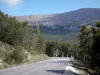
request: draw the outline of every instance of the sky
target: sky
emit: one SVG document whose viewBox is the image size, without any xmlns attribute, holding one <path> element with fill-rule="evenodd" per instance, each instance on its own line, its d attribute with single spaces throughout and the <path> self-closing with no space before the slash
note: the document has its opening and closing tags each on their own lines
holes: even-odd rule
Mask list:
<svg viewBox="0 0 100 75">
<path fill-rule="evenodd" d="M 32 15 L 45 14 L 49 14 L 62 13 L 70 11 L 75 10 L 82 8 L 100 8 L 100 0 L 0 0 L 0 10 L 5 13 L 13 16 L 17 16 L 28 15 Z"/>
</svg>

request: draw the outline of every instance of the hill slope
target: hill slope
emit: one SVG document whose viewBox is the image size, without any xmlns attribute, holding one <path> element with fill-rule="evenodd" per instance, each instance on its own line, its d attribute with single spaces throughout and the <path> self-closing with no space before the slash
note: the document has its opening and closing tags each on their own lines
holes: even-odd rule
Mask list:
<svg viewBox="0 0 100 75">
<path fill-rule="evenodd" d="M 33 15 L 19 16 L 15 17 L 18 19 L 16 20 L 23 21 L 28 21 L 30 25 L 36 25 L 36 23 L 39 23 L 41 25 L 52 26 L 57 25 L 58 27 L 58 25 L 62 26 L 73 25 L 78 25 L 92 21 L 96 20 L 100 20 L 100 9 L 98 8 L 83 8 L 81 9 L 72 11 L 63 13 L 55 14 L 48 14 L 44 15 L 46 14 L 42 15 Z"/>
<path fill-rule="evenodd" d="M 45 54 L 45 44 L 44 40 L 39 34 L 37 30 L 32 30 L 34 29 L 30 28 L 27 22 L 18 22 L 14 17 L 10 17 L 6 14 L 4 14 L 4 13 L 0 11 L 0 69 L 12 66 L 17 64 L 17 65 L 19 64 L 31 62 L 36 61 L 43 59 L 44 59 L 45 55 L 47 57 Z"/>
<path fill-rule="evenodd" d="M 63 13 L 56 14 L 36 15 L 32 15 L 20 16 L 16 16 L 17 20 L 22 22 L 23 21 L 28 21 L 29 25 L 33 27 L 33 28 L 37 28 L 34 26 L 38 23 L 40 25 L 40 29 L 43 34 L 61 34 L 59 35 L 64 34 L 74 33 L 76 32 L 80 29 L 80 25 L 83 24 L 91 25 L 95 25 L 95 22 L 99 20 L 100 20 L 100 9 L 98 8 L 83 8 L 81 9 L 72 11 Z"/>
</svg>

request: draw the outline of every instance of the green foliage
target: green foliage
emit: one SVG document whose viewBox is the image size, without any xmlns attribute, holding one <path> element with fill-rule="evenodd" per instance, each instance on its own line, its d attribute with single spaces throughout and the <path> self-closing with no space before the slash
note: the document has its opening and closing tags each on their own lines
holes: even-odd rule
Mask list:
<svg viewBox="0 0 100 75">
<path fill-rule="evenodd" d="M 100 22 L 95 23 L 97 24 L 97 26 L 96 24 L 97 28 L 94 28 L 92 32 L 93 32 L 93 40 L 94 42 L 93 43 L 91 57 L 92 55 L 92 62 L 91 63 L 99 67 L 100 69 L 100 63 L 99 65 L 100 61 L 100 27 L 99 26 Z M 98 25 L 98 23 L 99 23 L 99 24 Z"/>
<path fill-rule="evenodd" d="M 36 31 L 37 35 L 40 35 L 40 31 L 38 23 L 36 26 Z"/>
<path fill-rule="evenodd" d="M 64 51 L 64 56 L 67 56 L 69 51 L 68 46 L 69 48 L 69 45 L 64 43 L 60 44 L 60 49 L 63 53 Z"/>
<path fill-rule="evenodd" d="M 87 41 L 87 37 L 88 33 L 87 30 L 87 26 L 86 25 L 82 25 L 82 30 L 81 28 L 79 37 L 80 43 L 80 48 L 84 49 L 85 51 L 86 49 Z"/>
<path fill-rule="evenodd" d="M 54 42 L 47 41 L 46 44 L 46 54 L 51 57 L 53 57 L 56 53 L 58 57 L 59 56 L 63 56 L 61 55 L 65 56 L 69 55 L 69 49 L 70 45 L 65 43 L 60 43 L 56 42 L 52 41 Z"/>
<path fill-rule="evenodd" d="M 1 15 L 0 22 L 0 34 L 3 34 L 1 35 L 0 36 L 0 40 L 4 42 L 6 42 L 13 45 L 19 44 L 23 42 L 24 37 L 26 33 L 24 32 L 27 32 L 27 28 L 29 28 L 28 25 L 28 23 L 27 22 L 23 22 L 21 23 L 17 21 L 14 17 L 8 17 L 8 15 L 1 14 L 3 13 L 1 11 L 0 13 L 0 17 Z"/>
<path fill-rule="evenodd" d="M 92 27 L 82 26 L 82 30 L 81 28 L 79 38 L 80 43 L 79 46 L 79 50 L 77 52 L 77 57 L 75 58 L 77 58 L 84 62 L 86 66 L 90 67 L 91 66 L 93 68 L 99 67 L 100 69 L 100 64 L 99 66 L 100 60 L 100 22 L 97 22 L 96 25 L 96 27 Z"/>
<path fill-rule="evenodd" d="M 13 52 L 11 56 L 13 60 L 17 63 L 23 62 L 23 60 L 24 60 L 26 56 L 24 48 L 20 46 L 16 46 L 14 51 Z"/>
<path fill-rule="evenodd" d="M 46 44 L 46 54 L 49 56 L 53 56 L 54 54 L 53 53 L 56 48 L 57 50 L 57 42 L 51 42 L 47 41 Z"/>
<path fill-rule="evenodd" d="M 1 42 L 6 43 L 12 46 L 14 48 L 8 51 L 3 51 L 3 53 L 2 55 L 0 52 L 0 55 L 5 63 L 11 64 L 20 63 L 27 59 L 26 57 L 28 56 L 24 53 L 27 52 L 28 52 L 33 55 L 40 54 L 44 54 L 45 52 L 45 45 L 44 40 L 41 36 L 40 34 L 39 25 L 37 25 L 37 27 L 36 31 L 30 28 L 32 27 L 29 27 L 28 22 L 18 22 L 15 17 L 8 16 L 8 15 L 3 13 L 3 12 L 0 11 L 0 41 L 3 41 Z M 0 50 L 1 53 L 2 51 L 2 50 Z"/>
<path fill-rule="evenodd" d="M 44 39 L 40 36 L 38 36 L 37 47 L 38 49 L 37 50 L 41 53 L 45 53 L 45 44 Z"/>
<path fill-rule="evenodd" d="M 100 21 L 96 22 L 96 26 L 100 28 L 100 22 L 98 22 Z"/>
</svg>

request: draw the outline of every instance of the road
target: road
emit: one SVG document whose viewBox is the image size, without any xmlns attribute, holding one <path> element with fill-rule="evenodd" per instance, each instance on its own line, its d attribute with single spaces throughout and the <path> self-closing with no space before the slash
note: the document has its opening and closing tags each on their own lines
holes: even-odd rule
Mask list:
<svg viewBox="0 0 100 75">
<path fill-rule="evenodd" d="M 6 69 L 2 70 L 0 70 L 0 75 L 75 75 L 75 74 L 69 71 L 66 71 L 65 73 L 65 69 L 68 64 L 69 58 L 51 58 L 51 59 L 43 61 L 30 64 L 29 64 L 22 66 L 18 66 Z"/>
</svg>

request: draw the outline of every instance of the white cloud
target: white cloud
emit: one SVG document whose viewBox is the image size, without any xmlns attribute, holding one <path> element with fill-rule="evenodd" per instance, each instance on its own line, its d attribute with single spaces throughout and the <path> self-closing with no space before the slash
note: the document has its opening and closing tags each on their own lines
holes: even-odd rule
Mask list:
<svg viewBox="0 0 100 75">
<path fill-rule="evenodd" d="M 21 3 L 22 2 L 24 1 L 22 0 L 4 0 L 4 2 L 10 6 L 14 6 Z"/>
</svg>

